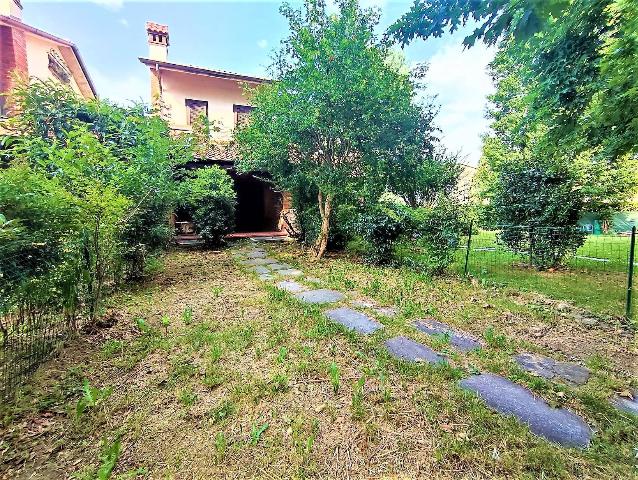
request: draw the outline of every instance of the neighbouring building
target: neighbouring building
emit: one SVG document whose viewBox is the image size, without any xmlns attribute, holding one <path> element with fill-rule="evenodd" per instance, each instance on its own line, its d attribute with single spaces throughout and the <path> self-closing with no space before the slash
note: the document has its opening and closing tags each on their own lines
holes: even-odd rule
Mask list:
<svg viewBox="0 0 638 480">
<path fill-rule="evenodd" d="M 232 136 L 234 128 L 249 117 L 252 107 L 244 94 L 244 86 L 253 87 L 270 81 L 268 79 L 221 70 L 183 64 L 168 61 L 169 37 L 168 26 L 147 21 L 146 29 L 149 52 L 148 57 L 138 58 L 150 70 L 150 90 L 152 102 L 160 106 L 166 117 L 172 130 L 190 132 L 195 121 L 204 114 L 215 127 L 215 131 L 211 133 L 212 141 L 207 149 L 194 159 L 193 168 L 214 164 L 226 169 L 233 179 L 237 195 L 236 232 L 247 234 L 276 234 L 284 231 L 283 215 L 288 211 L 290 204 L 289 196 L 277 191 L 267 179 L 266 172 L 239 173 L 233 168 L 238 155 L 232 145 Z M 185 234 L 191 228 L 190 219 L 185 218 L 185 212 L 177 212 L 176 222 Z"/>
<path fill-rule="evenodd" d="M 10 91 L 13 85 L 13 73 L 29 77 L 34 77 L 44 80 L 52 79 L 68 86 L 84 98 L 96 98 L 96 91 L 77 48 L 73 43 L 28 25 L 22 21 L 22 6 L 19 0 L 0 0 L 0 93 L 5 94 Z M 6 95 L 1 95 L 0 100 L 0 116 L 7 115 L 10 102 Z"/>
</svg>

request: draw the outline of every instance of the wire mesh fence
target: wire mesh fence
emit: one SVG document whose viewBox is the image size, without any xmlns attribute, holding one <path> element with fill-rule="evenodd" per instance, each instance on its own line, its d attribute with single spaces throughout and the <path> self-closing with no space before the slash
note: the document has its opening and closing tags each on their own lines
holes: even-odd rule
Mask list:
<svg viewBox="0 0 638 480">
<path fill-rule="evenodd" d="M 577 228 L 536 226 L 505 226 L 490 230 L 483 230 L 470 226 L 458 249 L 453 267 L 458 272 L 506 284 L 513 284 L 524 288 L 586 304 L 598 313 L 632 317 L 631 281 L 637 264 L 635 258 L 630 259 L 632 250 L 632 234 L 617 234 L 591 235 Z"/>
<path fill-rule="evenodd" d="M 83 319 L 79 305 L 71 305 L 62 301 L 65 295 L 62 270 L 69 267 L 63 262 L 54 262 L 48 261 L 38 254 L 38 249 L 13 244 L 0 249 L 0 398 L 7 400 L 12 397 L 16 389 L 35 368 L 51 354 L 61 342 L 76 332 Z"/>
</svg>

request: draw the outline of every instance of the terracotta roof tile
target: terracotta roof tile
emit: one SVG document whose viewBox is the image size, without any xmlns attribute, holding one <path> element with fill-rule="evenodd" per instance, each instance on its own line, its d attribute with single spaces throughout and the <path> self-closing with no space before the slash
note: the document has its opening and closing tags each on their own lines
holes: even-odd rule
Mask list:
<svg viewBox="0 0 638 480">
<path fill-rule="evenodd" d="M 164 35 L 168 35 L 168 26 L 166 25 L 158 24 L 153 22 L 147 21 L 146 24 L 146 29 L 148 32 L 164 34 Z"/>
</svg>

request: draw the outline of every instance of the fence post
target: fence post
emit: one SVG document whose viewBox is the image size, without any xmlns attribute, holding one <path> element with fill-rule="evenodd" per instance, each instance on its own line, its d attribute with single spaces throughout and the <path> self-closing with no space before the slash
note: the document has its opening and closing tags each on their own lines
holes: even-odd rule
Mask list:
<svg viewBox="0 0 638 480">
<path fill-rule="evenodd" d="M 464 270 L 464 274 L 466 277 L 468 273 L 469 259 L 471 243 L 472 234 L 473 226 L 473 218 L 470 222 L 469 227 L 467 244 L 466 248 L 465 263 Z"/>
<path fill-rule="evenodd" d="M 533 263 L 534 241 L 534 227 L 531 223 L 528 228 L 529 242 L 529 265 L 531 269 L 533 267 Z"/>
<path fill-rule="evenodd" d="M 628 275 L 627 282 L 626 307 L 625 315 L 628 320 L 631 319 L 632 313 L 632 300 L 633 280 L 634 264 L 635 254 L 636 232 L 636 226 L 633 226 L 631 232 L 629 255 Z"/>
</svg>

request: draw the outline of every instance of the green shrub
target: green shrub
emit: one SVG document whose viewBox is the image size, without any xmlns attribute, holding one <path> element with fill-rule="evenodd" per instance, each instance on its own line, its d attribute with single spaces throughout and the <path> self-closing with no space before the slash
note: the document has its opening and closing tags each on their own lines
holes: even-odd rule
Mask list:
<svg viewBox="0 0 638 480">
<path fill-rule="evenodd" d="M 453 260 L 454 254 L 460 242 L 460 238 L 467 226 L 467 221 L 464 214 L 459 205 L 452 200 L 441 196 L 434 205 L 410 210 L 411 222 L 410 242 L 418 244 L 419 254 L 416 260 L 412 255 L 406 260 L 415 266 L 432 274 L 441 273 Z"/>
<path fill-rule="evenodd" d="M 364 254 L 364 259 L 370 263 L 379 264 L 387 264 L 391 262 L 393 258 L 393 250 L 395 243 L 409 228 L 411 222 L 408 209 L 400 205 L 387 202 L 380 202 L 370 206 L 359 216 L 358 231 L 366 242 L 368 246 L 367 250 Z"/>
<path fill-rule="evenodd" d="M 224 236 L 233 231 L 235 219 L 236 194 L 233 188 L 233 182 L 231 178 L 224 170 L 217 166 L 210 166 L 196 170 L 191 178 L 184 181 L 183 185 L 185 206 L 191 212 L 193 220 L 199 233 L 207 246 L 214 247 L 221 244 Z"/>
</svg>

